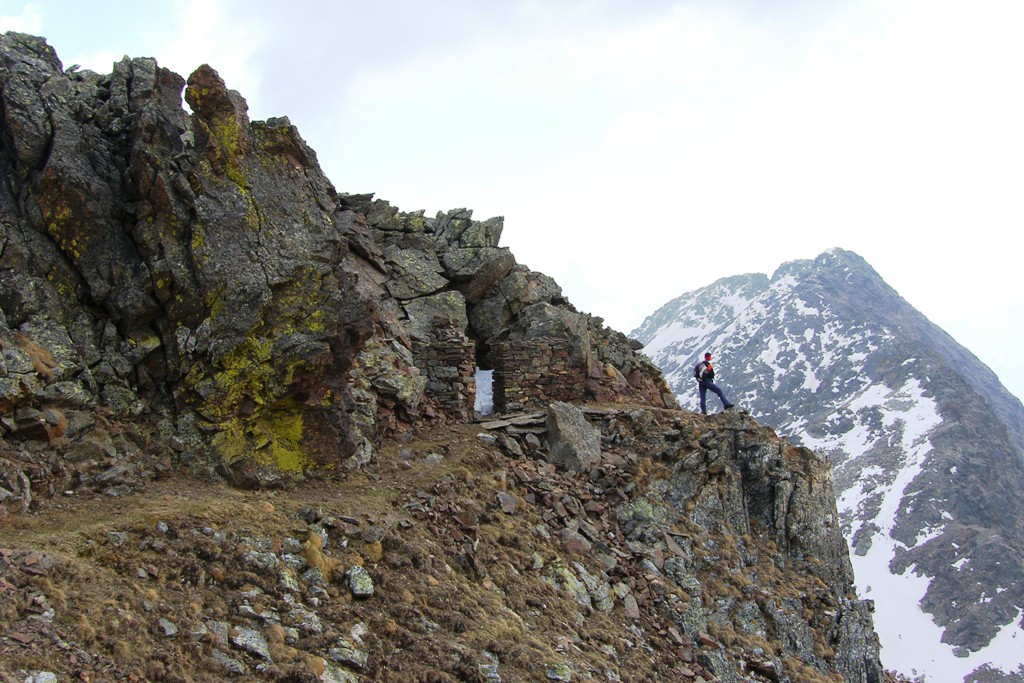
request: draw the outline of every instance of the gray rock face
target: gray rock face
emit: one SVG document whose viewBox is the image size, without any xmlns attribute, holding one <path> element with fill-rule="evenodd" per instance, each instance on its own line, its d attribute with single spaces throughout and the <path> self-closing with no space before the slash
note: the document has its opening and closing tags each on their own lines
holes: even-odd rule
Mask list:
<svg viewBox="0 0 1024 683">
<path fill-rule="evenodd" d="M 600 455 L 601 442 L 599 430 L 589 423 L 581 410 L 573 405 L 561 402 L 555 402 L 550 405 L 547 415 L 547 435 L 549 444 L 548 459 L 554 464 L 572 470 L 579 471 L 588 468 Z"/>
<path fill-rule="evenodd" d="M 682 404 L 694 408 L 697 394 L 690 371 L 705 350 L 714 351 L 718 380 L 731 399 L 794 440 L 828 455 L 834 466 L 841 525 L 852 549 L 862 592 L 883 589 L 903 602 L 879 601 L 877 619 L 889 667 L 927 671 L 924 661 L 941 661 L 936 676 L 949 677 L 957 669 L 962 676 L 999 654 L 983 651 L 1002 627 L 1024 632 L 1016 616 L 1024 601 L 1018 578 L 1024 571 L 1024 508 L 1020 496 L 1024 482 L 1024 409 L 987 367 L 898 296 L 861 258 L 837 249 L 812 260 L 784 264 L 770 279 L 763 275 L 735 276 L 679 297 L 648 318 L 633 335 L 647 344 L 646 352 L 661 366 Z M 900 638 L 899 625 L 907 613 L 919 613 L 920 628 L 911 626 L 915 636 L 933 620 L 945 630 L 941 642 L 930 643 L 928 653 L 914 653 Z M 749 463 L 753 471 L 771 471 L 771 454 L 762 454 Z M 927 579 L 925 592 L 913 579 L 918 574 Z M 680 337 L 673 328 L 691 330 Z"/>
<path fill-rule="evenodd" d="M 881 682 L 882 672 L 869 602 L 852 600 L 853 571 L 837 519 L 832 471 L 828 461 L 811 451 L 779 439 L 772 430 L 739 413 L 727 413 L 713 418 L 689 417 L 685 420 L 715 420 L 698 438 L 687 437 L 684 419 L 678 420 L 679 431 L 644 427 L 645 414 L 637 410 L 629 419 L 640 436 L 631 447 L 662 455 L 666 472 L 641 484 L 615 511 L 620 525 L 634 549 L 655 548 L 647 571 L 687 594 L 689 601 L 675 603 L 669 614 L 681 634 L 712 634 L 707 640 L 731 642 L 739 634 L 777 638 L 782 645 L 775 659 L 766 652 L 747 652 L 746 667 L 774 680 L 802 680 L 792 667 L 795 660 L 821 671 L 836 670 L 845 681 Z M 700 664 L 722 681 L 748 681 L 724 650 L 703 652 Z M 785 575 L 796 580 L 783 595 L 778 589 Z M 814 612 L 822 616 L 822 623 L 809 618 Z"/>
<path fill-rule="evenodd" d="M 508 249 L 498 246 L 504 221 L 499 217 L 478 221 L 464 208 L 426 218 L 422 212 L 405 213 L 370 195 L 339 195 L 319 167 L 316 156 L 286 118 L 251 122 L 244 99 L 205 64 L 185 80 L 148 59 L 125 59 L 108 75 L 63 70 L 56 53 L 41 39 L 12 32 L 0 37 L 0 90 L 3 100 L 1 172 L 9 181 L 0 188 L 0 331 L 6 367 L 0 369 L 0 408 L 61 412 L 54 425 L 29 418 L 9 422 L 15 440 L 55 442 L 69 408 L 100 409 L 142 428 L 136 419 L 145 413 L 164 423 L 195 471 L 216 471 L 238 486 L 260 486 L 316 468 L 366 464 L 375 443 L 424 416 L 463 419 L 472 413 L 474 360 L 485 364 L 493 340 L 558 335 L 565 339 L 583 376 L 597 348 L 606 358 L 621 358 L 624 396 L 639 400 L 660 383 L 654 366 L 631 377 L 637 355 L 622 339 L 571 308 L 552 279 L 518 265 Z M 182 108 L 182 91 L 192 113 Z"/>
</svg>

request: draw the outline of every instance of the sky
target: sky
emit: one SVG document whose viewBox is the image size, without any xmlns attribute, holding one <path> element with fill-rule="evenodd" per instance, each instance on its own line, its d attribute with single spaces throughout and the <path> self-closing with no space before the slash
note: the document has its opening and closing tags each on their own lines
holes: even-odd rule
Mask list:
<svg viewBox="0 0 1024 683">
<path fill-rule="evenodd" d="M 247 100 L 251 120 L 288 115 L 339 192 L 372 193 L 404 211 L 472 208 L 477 219 L 505 216 L 502 243 L 526 266 L 554 277 L 571 303 L 627 334 L 670 299 L 729 275 L 761 272 L 838 247 L 860 253 L 903 297 L 985 362 L 1018 398 L 1024 391 L 1024 292 L 1019 279 L 1024 215 L 1024 40 L 1024 4 L 1018 0 L 573 0 L 391 0 L 387 1 L 151 0 L 143 8 L 123 0 L 46 0 L 31 2 L 0 0 L 0 28 L 45 36 L 64 63 L 107 74 L 123 56 L 150 58 L 185 77 L 206 62 Z"/>
</svg>

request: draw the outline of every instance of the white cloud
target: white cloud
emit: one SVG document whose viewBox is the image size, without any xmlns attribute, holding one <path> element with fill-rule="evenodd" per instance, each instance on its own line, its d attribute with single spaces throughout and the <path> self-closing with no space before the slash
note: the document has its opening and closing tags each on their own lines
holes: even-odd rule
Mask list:
<svg viewBox="0 0 1024 683">
<path fill-rule="evenodd" d="M 114 64 L 120 62 L 126 55 L 109 50 L 99 50 L 92 52 L 76 54 L 69 60 L 62 60 L 66 69 L 74 65 L 78 65 L 81 69 L 85 69 L 104 74 L 111 72 Z"/>
<path fill-rule="evenodd" d="M 0 14 L 0 33 L 10 31 L 32 34 L 38 34 L 42 26 L 42 16 L 38 4 L 25 4 L 17 15 L 12 15 Z"/>
<path fill-rule="evenodd" d="M 229 88 L 236 90 L 246 98 L 252 109 L 261 104 L 253 99 L 260 93 L 261 75 L 251 64 L 254 54 L 263 47 L 274 27 L 267 23 L 252 21 L 252 17 L 234 12 L 229 2 L 222 0 L 191 0 L 184 9 L 181 22 L 176 34 L 170 34 L 156 53 L 157 62 L 187 78 L 201 64 L 208 64 L 216 70 Z"/>
<path fill-rule="evenodd" d="M 359 70 L 338 98 L 329 135 L 303 128 L 340 190 L 373 190 L 402 208 L 435 210 L 467 205 L 485 215 L 506 214 L 506 242 L 526 264 L 555 276 L 576 304 L 627 330 L 664 301 L 723 275 L 754 270 L 770 272 L 782 261 L 811 257 L 834 245 L 861 252 L 909 300 L 930 315 L 969 304 L 962 234 L 986 243 L 1022 217 L 1009 192 L 1020 184 L 1021 139 L 1019 95 L 1008 84 L 1023 55 L 1009 27 L 1019 12 L 1006 3 L 984 3 L 966 16 L 963 3 L 892 3 L 864 1 L 798 18 L 786 27 L 777 17 L 753 16 L 749 7 L 679 3 L 672 12 L 566 31 L 559 11 L 533 6 L 527 24 L 537 26 L 526 41 L 514 21 L 501 32 L 484 30 L 450 47 Z M 985 273 L 1012 268 L 1013 249 L 993 249 Z M 697 240 L 707 240 L 713 256 L 701 261 L 687 256 Z M 982 307 L 999 311 L 1007 301 L 990 288 Z"/>
</svg>

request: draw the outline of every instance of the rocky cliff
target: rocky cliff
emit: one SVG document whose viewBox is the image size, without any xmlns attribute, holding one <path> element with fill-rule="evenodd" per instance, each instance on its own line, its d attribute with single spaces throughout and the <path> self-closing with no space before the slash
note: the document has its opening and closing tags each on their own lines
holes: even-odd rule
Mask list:
<svg viewBox="0 0 1024 683">
<path fill-rule="evenodd" d="M 626 340 L 570 306 L 553 280 L 517 264 L 508 250 L 498 246 L 502 220 L 474 221 L 469 211 L 457 210 L 432 218 L 401 212 L 369 196 L 339 196 L 320 170 L 314 153 L 285 118 L 250 124 L 244 101 L 208 67 L 199 68 L 184 87 L 191 117 L 181 107 L 182 79 L 147 59 L 123 60 L 109 77 L 86 72 L 64 73 L 54 51 L 39 40 L 12 34 L 5 38 L 3 55 L 4 153 L 2 290 L 5 330 L 20 337 L 7 345 L 12 361 L 3 399 L 25 426 L 38 418 L 18 410 L 47 392 L 70 407 L 105 404 L 121 413 L 163 412 L 173 430 L 201 462 L 210 448 L 216 463 L 298 472 L 311 465 L 339 465 L 348 457 L 365 460 L 374 441 L 422 418 L 468 417 L 474 366 L 496 367 L 512 394 L 519 381 L 515 361 L 538 338 L 550 342 L 564 386 L 552 386 L 549 398 L 664 401 L 661 375 Z M 35 346 L 52 353 L 44 388 L 29 366 Z M 451 355 L 440 368 L 437 353 Z"/>
<path fill-rule="evenodd" d="M 706 348 L 715 351 L 722 381 L 732 399 L 795 441 L 827 455 L 834 463 L 841 523 L 852 550 L 861 595 L 876 598 L 885 665 L 932 680 L 1024 680 L 1021 577 L 1024 573 L 1024 507 L 1024 409 L 982 362 L 908 304 L 859 256 L 836 248 L 815 259 L 784 264 L 770 277 L 756 273 L 727 278 L 668 303 L 635 331 L 687 407 L 696 405 L 691 369 Z"/>
<path fill-rule="evenodd" d="M 67 70 L 43 39 L 9 32 L 0 39 L 0 232 L 0 510 L 7 530 L 0 542 L 0 650 L 4 680 L 75 676 L 84 680 L 222 680 L 226 674 L 261 680 L 666 680 L 877 681 L 882 677 L 868 604 L 852 599 L 852 569 L 838 529 L 828 464 L 741 415 L 704 421 L 679 413 L 661 374 L 626 337 L 572 307 L 554 281 L 523 266 L 500 244 L 501 218 L 477 221 L 463 208 L 426 218 L 365 195 L 339 194 L 322 174 L 312 151 L 286 119 L 249 122 L 244 100 L 205 65 L 185 80 L 148 59 L 123 59 L 109 75 Z M 494 404 L 503 419 L 473 425 L 476 368 L 492 369 Z"/>
</svg>

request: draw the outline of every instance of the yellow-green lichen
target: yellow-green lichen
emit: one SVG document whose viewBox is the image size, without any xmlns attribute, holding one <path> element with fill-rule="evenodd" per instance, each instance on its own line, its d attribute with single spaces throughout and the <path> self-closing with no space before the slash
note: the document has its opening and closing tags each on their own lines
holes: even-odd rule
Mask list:
<svg viewBox="0 0 1024 683">
<path fill-rule="evenodd" d="M 190 242 L 190 246 L 193 260 L 198 267 L 208 260 L 206 245 L 205 228 L 203 223 L 197 220 L 192 226 Z"/>
<path fill-rule="evenodd" d="M 193 390 L 199 411 L 218 432 L 212 440 L 213 448 L 221 460 L 229 464 L 241 460 L 262 467 L 275 467 L 284 473 L 301 471 L 313 462 L 303 445 L 309 405 L 330 403 L 330 394 L 325 387 L 303 385 L 301 391 L 309 400 L 300 402 L 294 398 L 297 375 L 309 376 L 318 360 L 296 353 L 282 356 L 275 351 L 275 341 L 294 336 L 320 338 L 327 329 L 330 316 L 327 292 L 332 290 L 323 283 L 324 273 L 312 269 L 298 273 L 274 290 L 271 300 L 260 309 L 258 321 L 244 338 L 227 351 L 189 368 L 184 382 Z M 225 291 L 216 290 L 207 294 L 204 301 L 210 320 L 214 323 L 225 314 Z"/>
<path fill-rule="evenodd" d="M 211 381 L 204 372 L 190 372 L 186 379 L 204 398 L 204 412 L 218 430 L 211 443 L 222 462 L 230 464 L 243 459 L 261 466 L 273 466 L 285 472 L 302 471 L 311 461 L 302 447 L 305 406 L 291 397 L 280 395 L 290 387 L 298 361 L 279 369 L 272 358 L 270 341 L 264 338 L 249 338 L 215 361 L 216 368 Z"/>
<path fill-rule="evenodd" d="M 269 340 L 264 339 L 248 339 L 218 360 L 219 369 L 214 375 L 215 385 L 224 407 L 229 410 L 238 405 L 242 399 L 247 397 L 259 405 L 268 403 L 275 373 L 271 361 Z"/>
<path fill-rule="evenodd" d="M 78 239 L 83 236 L 79 233 L 77 222 L 70 206 L 61 198 L 51 204 L 45 201 L 41 201 L 41 207 L 47 227 L 47 232 L 64 254 L 75 262 L 81 259 L 85 244 Z"/>
<path fill-rule="evenodd" d="M 219 431 L 214 435 L 211 441 L 214 449 L 220 457 L 222 462 L 229 465 L 245 460 L 249 450 L 243 426 L 238 420 L 226 423 L 220 423 L 216 425 Z"/>
<path fill-rule="evenodd" d="M 267 461 L 263 464 L 273 464 L 283 471 L 290 472 L 301 471 L 309 463 L 301 445 L 304 423 L 304 408 L 289 399 L 263 411 L 255 426 L 267 437 L 268 443 L 262 454 L 257 454 L 257 459 Z"/>
<path fill-rule="evenodd" d="M 77 298 L 78 294 L 76 282 L 68 271 L 55 268 L 51 268 L 46 275 L 46 279 L 62 297 L 66 301 L 73 301 Z"/>
<path fill-rule="evenodd" d="M 320 335 L 326 331 L 325 311 L 327 304 L 324 294 L 323 275 L 314 271 L 308 270 L 297 274 L 292 280 L 275 292 L 273 301 L 266 316 L 269 333 L 276 337 L 284 335 L 299 334 Z"/>
<path fill-rule="evenodd" d="M 235 418 L 216 424 L 218 431 L 211 442 L 222 462 L 229 465 L 241 461 L 247 461 L 262 467 L 274 467 L 283 472 L 300 473 L 311 463 L 302 446 L 304 423 L 304 406 L 291 399 L 284 399 L 272 405 L 260 407 L 250 418 Z"/>
<path fill-rule="evenodd" d="M 238 119 L 233 116 L 225 116 L 211 122 L 210 131 L 216 142 L 220 152 L 227 176 L 242 190 L 247 189 L 247 182 L 239 162 L 241 157 L 241 148 L 240 141 L 242 133 L 239 124 Z"/>
<path fill-rule="evenodd" d="M 204 296 L 204 305 L 208 308 L 210 318 L 217 318 L 221 316 L 225 309 L 224 297 L 222 292 L 218 290 L 219 291 L 209 292 Z"/>
<path fill-rule="evenodd" d="M 423 215 L 419 214 L 412 214 L 407 216 L 407 225 L 415 231 L 423 231 L 426 227 L 426 221 Z"/>
<path fill-rule="evenodd" d="M 254 201 L 251 196 L 246 196 L 248 206 L 244 215 L 244 219 L 247 227 L 257 232 L 261 227 L 261 223 L 255 202 Z M 243 194 L 247 194 L 243 187 Z"/>
</svg>

